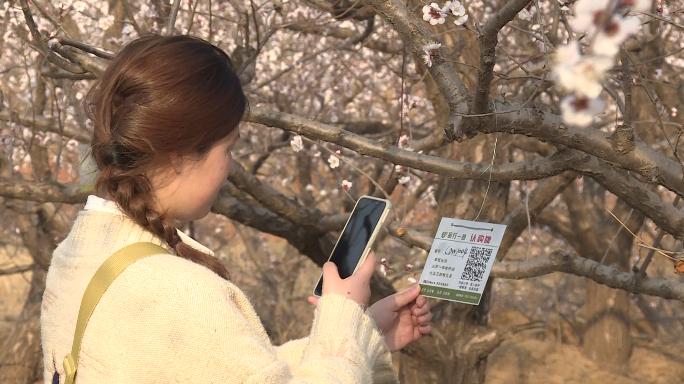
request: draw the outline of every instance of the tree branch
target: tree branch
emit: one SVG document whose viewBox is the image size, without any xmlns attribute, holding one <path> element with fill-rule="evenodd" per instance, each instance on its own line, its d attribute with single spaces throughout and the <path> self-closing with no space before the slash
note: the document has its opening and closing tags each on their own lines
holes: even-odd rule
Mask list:
<svg viewBox="0 0 684 384">
<path fill-rule="evenodd" d="M 547 257 L 537 257 L 531 260 L 523 261 L 496 261 L 492 268 L 491 277 L 509 279 L 522 279 L 546 275 L 555 272 L 561 272 L 586 277 L 600 284 L 634 293 L 646 294 L 667 299 L 674 299 L 684 302 L 684 283 L 675 280 L 658 277 L 647 277 L 642 279 L 630 272 L 625 272 L 612 265 L 607 265 L 579 256 L 571 250 L 555 250 Z M 398 237 L 414 246 L 429 251 L 432 243 L 432 239 L 413 230 L 402 228 Z"/>
<path fill-rule="evenodd" d="M 83 67 L 78 64 L 70 62 L 57 55 L 51 50 L 49 48 L 43 39 L 39 31 L 29 7 L 27 0 L 20 0 L 21 8 L 25 18 L 28 27 L 35 43 L 38 49 L 45 57 L 48 61 L 69 72 L 80 74 L 87 72 Z"/>
<path fill-rule="evenodd" d="M 312 139 L 322 140 L 348 148 L 361 154 L 383 159 L 393 163 L 442 175 L 456 178 L 499 181 L 540 179 L 546 177 L 555 175 L 571 168 L 575 162 L 583 161 L 584 155 L 576 154 L 570 155 L 564 151 L 560 151 L 547 158 L 533 160 L 526 162 L 514 163 L 492 166 L 488 164 L 480 164 L 455 161 L 436 156 L 426 155 L 403 149 L 366 138 L 333 126 L 306 119 L 298 116 L 277 111 L 268 111 L 262 108 L 256 107 L 251 109 L 247 121 L 279 128 L 297 133 Z"/>
<path fill-rule="evenodd" d="M 180 4 L 180 0 L 174 0 L 171 10 L 168 17 L 165 33 L 164 34 L 168 36 L 172 35 L 174 34 L 175 24 L 176 18 L 179 10 Z"/>
<path fill-rule="evenodd" d="M 31 128 L 38 128 L 44 131 L 60 134 L 69 139 L 73 139 L 83 143 L 90 143 L 91 140 L 90 133 L 78 131 L 69 126 L 65 126 L 63 132 L 57 123 L 52 119 L 38 115 L 33 118 L 20 117 L 18 113 L 11 111 L 4 110 L 0 112 L 0 121 L 13 122 Z"/>
<path fill-rule="evenodd" d="M 35 264 L 30 264 L 26 265 L 11 267 L 3 269 L 0 269 L 0 276 L 6 276 L 14 274 L 21 273 L 33 270 L 35 266 Z"/>
<path fill-rule="evenodd" d="M 468 108 L 469 94 L 456 69 L 445 59 L 444 50 L 440 48 L 440 54 L 433 59 L 433 64 L 428 69 L 434 80 L 440 92 L 446 100 L 449 110 L 449 114 L 447 118 L 447 126 L 443 128 L 445 133 L 450 139 L 463 138 L 463 133 L 461 123 L 462 117 Z M 368 0 L 369 4 L 394 27 L 401 36 L 403 41 L 410 46 L 414 57 L 420 57 L 423 53 L 423 47 L 434 41 L 434 33 L 423 20 L 414 14 L 409 13 L 405 3 L 401 0 Z"/>
<path fill-rule="evenodd" d="M 477 114 L 489 112 L 489 107 L 488 103 L 491 83 L 493 78 L 493 70 L 496 60 L 496 46 L 498 42 L 498 32 L 509 22 L 526 6 L 532 1 L 530 0 L 508 0 L 505 5 L 488 19 L 479 37 L 480 53 L 480 64 L 478 70 L 478 79 L 473 102 L 472 112 Z"/>
<path fill-rule="evenodd" d="M 39 183 L 35 181 L 12 180 L 0 179 L 0 196 L 7 198 L 40 202 L 49 202 L 75 204 L 84 203 L 91 190 L 83 190 L 77 185 L 71 185 L 67 186 L 54 183 Z"/>
<path fill-rule="evenodd" d="M 278 214 L 296 224 L 309 228 L 313 226 L 315 227 L 320 220 L 322 215 L 317 209 L 303 207 L 293 200 L 277 191 L 268 185 L 263 183 L 250 173 L 245 170 L 240 163 L 235 162 L 229 180 L 233 183 L 240 189 L 249 194 L 271 211 Z"/>
<path fill-rule="evenodd" d="M 628 204 L 648 217 L 659 227 L 679 239 L 684 238 L 684 209 L 678 208 L 665 201 L 654 185 L 641 181 L 634 176 L 623 172 L 619 172 L 606 162 L 593 158 L 578 166 L 578 171 L 588 175 Z"/>
<path fill-rule="evenodd" d="M 312 24 L 295 23 L 284 26 L 284 28 L 293 31 L 330 37 L 344 40 L 355 39 L 357 32 L 348 28 L 343 28 L 327 26 L 323 26 Z M 402 47 L 397 45 L 394 40 L 384 41 L 386 40 L 364 40 L 363 47 L 385 53 L 394 54 L 401 54 Z"/>
<path fill-rule="evenodd" d="M 481 133 L 492 133 L 501 132 L 526 135 L 551 143 L 568 147 L 593 155 L 603 160 L 630 171 L 640 174 L 650 183 L 659 183 L 676 193 L 684 197 L 684 174 L 681 165 L 641 141 L 636 141 L 634 150 L 623 155 L 615 152 L 609 135 L 597 129 L 581 129 L 563 124 L 560 116 L 549 112 L 542 108 L 536 107 L 525 107 L 497 101 L 495 111 L 506 111 L 484 117 L 486 121 L 478 126 Z"/>
</svg>

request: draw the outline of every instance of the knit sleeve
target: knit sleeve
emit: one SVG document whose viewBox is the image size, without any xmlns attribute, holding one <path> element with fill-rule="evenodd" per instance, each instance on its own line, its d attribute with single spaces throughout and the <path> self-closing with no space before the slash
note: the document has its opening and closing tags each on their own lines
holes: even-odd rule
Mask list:
<svg viewBox="0 0 684 384">
<path fill-rule="evenodd" d="M 209 282 L 182 282 L 172 294 L 173 300 L 184 303 L 181 313 L 177 313 L 172 321 L 175 328 L 169 331 L 175 335 L 182 335 L 177 351 L 182 365 L 190 371 L 179 370 L 174 380 L 180 381 L 230 383 L 309 384 L 359 384 L 372 382 L 374 364 L 388 354 L 384 341 L 375 326 L 374 322 L 356 302 L 340 295 L 325 295 L 319 300 L 308 340 L 303 343 L 299 364 L 293 365 L 291 357 L 283 357 L 272 344 L 246 297 L 234 286 L 217 277 Z"/>
<path fill-rule="evenodd" d="M 393 368 L 392 356 L 391 353 L 384 343 L 385 347 L 379 358 L 376 361 L 372 370 L 373 384 L 391 384 L 400 383 Z M 277 356 L 287 362 L 288 366 L 292 369 L 300 363 L 303 352 L 309 341 L 309 336 L 298 339 L 291 340 L 276 347 Z M 381 331 L 375 327 L 378 333 Z"/>
</svg>

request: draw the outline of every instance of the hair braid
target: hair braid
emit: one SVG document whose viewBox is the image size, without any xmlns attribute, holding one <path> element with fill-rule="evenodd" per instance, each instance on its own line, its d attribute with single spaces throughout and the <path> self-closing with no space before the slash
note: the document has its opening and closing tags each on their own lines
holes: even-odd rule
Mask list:
<svg viewBox="0 0 684 384">
<path fill-rule="evenodd" d="M 230 279 L 229 273 L 223 264 L 216 258 L 193 248 L 183 242 L 177 232 L 176 228 L 154 209 L 151 184 L 144 174 L 130 175 L 123 173 L 118 173 L 110 167 L 106 172 L 101 172 L 97 182 L 97 189 L 109 195 L 125 213 L 137 223 L 159 237 L 175 250 L 177 255 L 199 264 L 203 265 L 216 273 L 224 279 Z"/>
</svg>

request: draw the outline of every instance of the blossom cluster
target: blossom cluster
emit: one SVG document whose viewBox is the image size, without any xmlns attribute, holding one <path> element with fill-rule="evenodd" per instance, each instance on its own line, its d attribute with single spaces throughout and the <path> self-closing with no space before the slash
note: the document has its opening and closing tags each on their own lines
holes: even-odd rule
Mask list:
<svg viewBox="0 0 684 384">
<path fill-rule="evenodd" d="M 437 3 L 433 3 L 426 5 L 422 8 L 424 20 L 429 22 L 431 25 L 444 24 L 449 13 L 456 17 L 454 24 L 461 26 L 465 24 L 468 18 L 465 8 L 459 0 L 447 0 L 442 8 Z"/>
<path fill-rule="evenodd" d="M 579 40 L 573 40 L 557 49 L 554 59 L 555 63 L 553 71 L 557 84 L 571 93 L 561 101 L 562 118 L 566 123 L 583 127 L 591 124 L 595 116 L 603 111 L 605 103 L 598 97 L 603 89 L 602 82 L 613 63 L 622 43 L 630 36 L 638 32 L 640 28 L 640 20 L 632 13 L 649 11 L 652 0 L 580 0 L 576 3 L 575 16 L 569 21 L 572 28 L 580 34 L 580 39 L 587 42 L 586 51 L 582 54 Z"/>
</svg>

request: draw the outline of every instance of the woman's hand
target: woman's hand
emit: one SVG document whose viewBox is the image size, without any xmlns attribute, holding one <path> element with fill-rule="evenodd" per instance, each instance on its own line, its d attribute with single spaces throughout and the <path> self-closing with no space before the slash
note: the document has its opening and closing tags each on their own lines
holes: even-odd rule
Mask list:
<svg viewBox="0 0 684 384">
<path fill-rule="evenodd" d="M 336 294 L 348 297 L 358 303 L 361 307 L 366 308 L 370 297 L 370 281 L 376 266 L 376 259 L 374 253 L 370 252 L 364 261 L 352 275 L 346 278 L 342 279 L 339 274 L 336 264 L 330 261 L 326 262 L 323 266 L 323 276 L 322 295 L 331 294 Z"/>
<path fill-rule="evenodd" d="M 367 310 L 369 315 L 374 319 L 383 336 L 390 351 L 394 352 L 419 339 L 424 335 L 431 332 L 431 325 L 432 315 L 428 301 L 424 296 L 420 296 L 420 286 L 416 284 L 406 289 L 384 298 L 375 303 Z M 308 296 L 308 302 L 315 305 L 319 298 L 315 296 Z"/>
<path fill-rule="evenodd" d="M 429 304 L 425 296 L 419 296 L 420 290 L 420 286 L 416 284 L 406 289 L 384 298 L 373 304 L 368 310 L 369 315 L 374 318 L 378 327 L 384 335 L 384 339 L 391 352 L 397 351 L 409 344 L 419 339 L 424 335 L 430 333 L 432 316 Z"/>
</svg>

